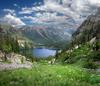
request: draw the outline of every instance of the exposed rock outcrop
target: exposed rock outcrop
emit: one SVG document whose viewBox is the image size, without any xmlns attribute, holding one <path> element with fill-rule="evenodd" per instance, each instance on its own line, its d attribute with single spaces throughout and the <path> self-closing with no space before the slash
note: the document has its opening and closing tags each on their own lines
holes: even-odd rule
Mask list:
<svg viewBox="0 0 100 86">
<path fill-rule="evenodd" d="M 26 61 L 26 57 L 19 54 L 13 53 L 6 54 L 5 52 L 0 51 L 0 71 L 5 70 L 9 70 L 19 68 L 28 68 L 28 69 L 32 68 L 32 63 L 28 61 Z M 6 63 L 5 64 L 5 62 L 6 62 Z"/>
<path fill-rule="evenodd" d="M 1 62 L 6 60 L 7 61 L 11 63 L 21 64 L 26 62 L 26 60 L 25 56 L 19 55 L 21 54 L 11 53 L 7 54 L 1 51 L 0 52 L 0 60 Z"/>
<path fill-rule="evenodd" d="M 19 64 L 27 62 L 26 61 L 26 60 L 25 56 L 20 55 L 20 54 L 11 53 L 6 55 L 7 61 L 10 61 L 11 63 L 15 63 Z"/>
</svg>

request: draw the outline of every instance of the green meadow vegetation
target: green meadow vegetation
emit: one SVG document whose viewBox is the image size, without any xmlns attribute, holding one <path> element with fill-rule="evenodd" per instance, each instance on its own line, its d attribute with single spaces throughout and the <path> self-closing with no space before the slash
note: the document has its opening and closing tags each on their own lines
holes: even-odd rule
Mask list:
<svg viewBox="0 0 100 86">
<path fill-rule="evenodd" d="M 84 68 L 94 69 L 99 68 L 100 68 L 100 64 L 97 64 L 95 63 L 100 61 L 100 51 L 98 50 L 93 50 L 93 46 L 91 46 L 87 43 L 84 44 L 82 44 L 79 48 L 75 49 L 74 48 L 71 52 L 71 50 L 65 51 L 59 54 L 58 57 L 58 62 L 61 62 L 63 64 L 75 64 Z M 99 46 L 100 48 L 100 45 L 96 45 L 94 46 Z"/>
<path fill-rule="evenodd" d="M 47 62 L 42 63 L 38 62 L 40 63 L 36 62 L 38 63 L 33 63 L 33 65 L 32 69 L 17 69 L 6 71 L 1 71 L 0 74 L 0 86 L 100 86 L 100 75 L 91 73 L 80 67 L 73 65 L 66 65 L 54 64 L 52 65 L 47 63 Z"/>
</svg>

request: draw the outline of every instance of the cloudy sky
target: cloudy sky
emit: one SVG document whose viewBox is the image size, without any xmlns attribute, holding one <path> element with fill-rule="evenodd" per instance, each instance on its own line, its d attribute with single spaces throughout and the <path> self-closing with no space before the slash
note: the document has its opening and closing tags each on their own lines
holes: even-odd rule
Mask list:
<svg viewBox="0 0 100 86">
<path fill-rule="evenodd" d="M 62 25 L 66 28 L 67 26 L 78 27 L 87 17 L 89 15 L 96 12 L 98 7 L 100 6 L 100 0 L 0 0 L 0 21 L 2 22 L 6 22 L 14 26 L 27 25 L 36 25 L 40 24 L 45 25 L 58 25 L 56 26 Z"/>
</svg>

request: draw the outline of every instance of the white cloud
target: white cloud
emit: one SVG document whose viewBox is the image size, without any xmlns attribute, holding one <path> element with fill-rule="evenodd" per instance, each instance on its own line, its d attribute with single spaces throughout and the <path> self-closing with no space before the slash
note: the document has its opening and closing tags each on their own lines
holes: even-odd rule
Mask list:
<svg viewBox="0 0 100 86">
<path fill-rule="evenodd" d="M 40 23 L 49 23 L 47 22 L 52 23 L 60 23 L 67 22 L 67 18 L 71 18 L 75 19 L 80 17 L 79 13 L 78 15 L 77 12 L 71 10 L 67 5 L 67 8 L 65 4 L 66 0 L 65 0 L 61 6 L 60 1 L 61 0 L 44 0 L 44 5 L 33 7 L 35 6 L 31 7 L 26 7 L 22 8 L 22 10 L 18 13 L 23 14 L 29 14 L 33 13 L 37 14 L 34 16 L 26 17 L 24 18 L 32 21 L 33 21 L 34 24 L 34 22 L 37 23 L 35 22 Z M 59 15 L 58 17 L 57 13 L 61 13 L 62 15 L 61 16 Z M 66 3 L 69 4 L 69 3 L 70 2 Z M 42 12 L 43 10 L 43 14 Z"/>
<path fill-rule="evenodd" d="M 34 11 L 30 8 L 25 7 L 21 9 L 23 10 L 18 13 L 20 14 L 30 14 Z"/>
<path fill-rule="evenodd" d="M 16 7 L 19 5 L 15 4 L 13 5 Z"/>
<path fill-rule="evenodd" d="M 88 0 L 88 2 L 92 5 L 100 6 L 100 0 Z"/>
<path fill-rule="evenodd" d="M 20 12 L 18 13 L 21 14 L 31 14 L 31 16 L 24 16 L 23 19 L 31 21 L 34 23 L 54 23 L 52 24 L 57 23 L 61 23 L 61 24 L 65 22 L 65 23 L 73 25 L 72 24 L 74 25 L 72 26 L 76 25 L 80 25 L 85 18 L 86 20 L 87 16 L 88 16 L 97 10 L 95 9 L 98 8 L 100 5 L 100 0 L 43 0 L 44 2 L 44 4 L 39 3 L 41 4 L 40 6 L 36 6 L 38 3 L 34 3 L 32 7 L 26 7 L 22 8 Z M 62 15 L 57 15 L 57 14 L 61 14 Z M 76 22 L 73 22 L 74 21 Z"/>
<path fill-rule="evenodd" d="M 21 18 L 20 20 L 19 18 L 12 15 L 10 14 L 8 14 L 4 16 L 3 20 L 9 24 L 10 24 L 14 26 L 25 25 L 25 24 L 22 20 L 21 22 Z"/>
<path fill-rule="evenodd" d="M 3 11 L 9 13 L 13 15 L 17 15 L 15 13 L 15 10 L 11 9 L 3 9 Z"/>
<path fill-rule="evenodd" d="M 20 8 L 20 6 L 19 5 L 15 3 L 15 4 L 12 5 L 16 7 L 16 8 Z"/>
<path fill-rule="evenodd" d="M 34 12 L 40 12 L 41 11 L 48 12 L 52 11 L 53 12 L 63 13 L 64 15 L 75 18 L 79 18 L 82 13 L 86 12 L 90 13 L 91 12 L 90 8 L 90 4 L 92 6 L 99 4 L 99 1 L 95 0 L 96 1 L 92 0 L 44 0 L 44 5 L 33 7 L 35 6 L 31 7 L 26 7 L 22 8 L 22 10 L 18 13 L 23 14 L 30 14 Z M 60 4 L 60 1 L 62 1 L 62 4 Z"/>
<path fill-rule="evenodd" d="M 37 13 L 34 17 L 30 16 L 26 16 L 22 17 L 22 19 L 29 20 L 33 22 L 34 23 L 50 23 L 55 22 L 56 24 L 59 20 L 59 23 L 65 21 L 67 21 L 65 20 L 69 17 L 63 16 L 57 16 L 57 13 L 52 13 L 52 14 L 49 12 L 44 13 L 46 12 L 42 13 Z"/>
</svg>

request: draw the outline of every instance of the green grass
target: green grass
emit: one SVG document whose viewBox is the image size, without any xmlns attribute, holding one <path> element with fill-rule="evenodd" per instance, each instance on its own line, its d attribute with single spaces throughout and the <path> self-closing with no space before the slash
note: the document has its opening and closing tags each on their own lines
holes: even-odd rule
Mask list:
<svg viewBox="0 0 100 86">
<path fill-rule="evenodd" d="M 80 68 L 76 66 L 66 65 L 54 64 L 56 65 L 44 64 L 38 63 L 34 63 L 32 69 L 20 69 L 5 71 L 1 71 L 0 74 L 0 86 L 100 86 L 100 76 L 98 75 L 92 74 L 85 71 L 85 69 Z"/>
</svg>

